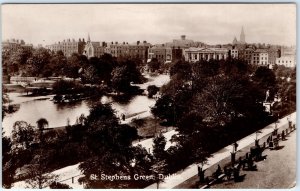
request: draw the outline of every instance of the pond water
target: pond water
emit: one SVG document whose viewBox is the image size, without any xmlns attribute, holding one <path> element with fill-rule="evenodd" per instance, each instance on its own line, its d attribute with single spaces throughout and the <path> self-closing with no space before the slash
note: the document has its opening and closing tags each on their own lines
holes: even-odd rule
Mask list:
<svg viewBox="0 0 300 191">
<path fill-rule="evenodd" d="M 40 118 L 46 118 L 49 123 L 49 127 L 57 127 L 66 126 L 68 120 L 72 124 L 76 123 L 76 119 L 82 114 L 88 116 L 90 107 L 94 102 L 99 100 L 85 100 L 74 103 L 63 103 L 57 104 L 50 100 L 54 95 L 47 96 L 43 96 L 40 100 L 33 100 L 38 98 L 36 97 L 25 97 L 18 93 L 8 93 L 9 97 L 12 101 L 12 103 L 16 103 L 20 104 L 19 110 L 14 113 L 8 115 L 3 119 L 2 126 L 4 131 L 6 135 L 10 135 L 13 125 L 17 121 L 24 120 L 32 125 L 36 125 L 36 121 Z M 125 114 L 125 116 L 129 116 L 137 113 L 149 111 L 151 107 L 155 104 L 155 99 L 150 99 L 145 95 L 137 95 L 122 101 L 118 99 L 118 100 L 110 96 L 103 96 L 98 99 L 103 103 L 111 103 L 112 107 L 116 112 L 117 115 Z M 161 86 L 169 81 L 169 76 L 165 75 L 160 75 L 155 77 L 151 77 L 147 76 L 149 80 L 147 83 L 139 85 L 141 88 L 145 88 L 149 85 L 154 85 Z"/>
</svg>

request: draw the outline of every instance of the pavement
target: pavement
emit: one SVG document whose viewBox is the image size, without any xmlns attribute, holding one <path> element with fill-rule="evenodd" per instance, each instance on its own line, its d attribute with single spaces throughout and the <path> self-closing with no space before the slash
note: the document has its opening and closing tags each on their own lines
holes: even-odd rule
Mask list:
<svg viewBox="0 0 300 191">
<path fill-rule="evenodd" d="M 167 179 L 162 182 L 159 184 L 159 188 L 164 189 L 178 188 L 179 185 L 184 183 L 186 181 L 196 176 L 197 176 L 198 172 L 197 164 L 192 164 L 183 170 L 179 171 L 178 172 L 171 175 L 172 178 Z M 207 163 L 203 166 L 203 170 L 208 169 L 223 160 L 230 157 L 230 153 L 233 149 L 232 145 L 229 145 L 224 148 L 220 150 L 215 153 L 213 153 L 211 157 L 207 159 Z M 237 142 L 239 146 L 238 147 L 238 151 L 243 149 L 252 144 L 253 144 L 256 138 L 256 133 L 254 133 L 249 135 L 238 141 Z M 281 129 L 288 124 L 288 118 L 293 121 L 294 124 L 296 121 L 296 112 L 295 112 L 290 115 L 280 119 L 277 124 L 277 128 L 279 128 L 279 132 L 281 132 L 280 129 Z M 272 133 L 275 127 L 275 123 L 273 123 L 269 125 L 260 130 L 261 132 L 262 133 L 258 134 L 258 139 L 259 139 L 268 135 Z M 157 188 L 157 184 L 155 183 L 145 188 L 148 189 L 155 189 Z"/>
<path fill-rule="evenodd" d="M 243 181 L 237 182 L 232 181 L 234 180 L 224 181 L 221 183 L 216 184 L 210 187 L 213 189 L 217 188 L 228 189 L 240 189 L 244 188 L 259 189 L 287 189 L 292 188 L 296 186 L 296 162 L 297 164 L 296 155 L 296 142 L 297 135 L 296 131 L 292 131 L 286 138 L 286 140 L 279 142 L 279 149 L 275 150 L 266 149 L 263 154 L 267 159 L 255 163 L 257 166 L 257 171 L 241 171 L 240 174 L 244 176 Z"/>
</svg>

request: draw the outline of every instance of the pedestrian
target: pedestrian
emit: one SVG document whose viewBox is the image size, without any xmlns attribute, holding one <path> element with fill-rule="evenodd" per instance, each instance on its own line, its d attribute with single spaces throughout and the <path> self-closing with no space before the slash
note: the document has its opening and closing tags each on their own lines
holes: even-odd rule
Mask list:
<svg viewBox="0 0 300 191">
<path fill-rule="evenodd" d="M 235 153 L 237 150 L 238 146 L 237 142 L 234 143 Z"/>
<path fill-rule="evenodd" d="M 198 166 L 198 172 L 199 180 L 202 184 L 203 183 L 205 179 L 204 174 L 205 170 L 202 169 L 202 167 Z"/>
<path fill-rule="evenodd" d="M 281 135 L 282 136 L 282 140 L 285 140 L 285 133 L 283 129 Z"/>
<path fill-rule="evenodd" d="M 215 173 L 216 177 L 217 179 L 218 177 L 218 176 L 222 174 L 222 171 L 220 165 L 218 165 L 218 167 Z"/>
</svg>

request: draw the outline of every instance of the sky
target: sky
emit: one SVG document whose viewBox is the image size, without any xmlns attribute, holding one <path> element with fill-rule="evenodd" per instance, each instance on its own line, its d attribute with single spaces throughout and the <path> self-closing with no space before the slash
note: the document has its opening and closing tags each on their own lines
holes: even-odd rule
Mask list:
<svg viewBox="0 0 300 191">
<path fill-rule="evenodd" d="M 2 6 L 1 16 L 2 22 L 2 40 L 14 38 L 17 39 L 23 39 L 27 43 L 48 45 L 68 38 L 77 40 L 82 37 L 86 39 L 89 33 L 92 41 L 104 41 L 109 42 L 113 41 L 134 43 L 133 42 L 146 40 L 152 44 L 170 42 L 174 39 L 179 39 L 181 35 L 186 35 L 186 38 L 210 44 L 219 44 L 232 43 L 235 35 L 239 41 L 242 25 L 244 29 L 247 43 L 260 43 L 286 45 L 296 45 L 296 4 L 137 4 L 43 4 L 11 5 L 7 4 Z"/>
</svg>

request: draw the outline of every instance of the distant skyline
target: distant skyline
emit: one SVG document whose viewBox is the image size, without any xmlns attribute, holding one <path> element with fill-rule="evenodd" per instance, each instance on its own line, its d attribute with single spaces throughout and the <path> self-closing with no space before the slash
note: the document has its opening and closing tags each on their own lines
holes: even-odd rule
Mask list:
<svg viewBox="0 0 300 191">
<path fill-rule="evenodd" d="M 138 41 L 146 41 L 154 44 L 169 42 L 175 39 L 179 39 L 181 35 L 186 35 L 188 39 L 203 42 L 209 44 L 221 44 L 232 43 L 235 36 L 239 40 L 242 26 L 244 29 L 247 43 L 261 43 L 287 45 L 296 45 L 296 4 L 136 4 L 44 4 L 12 5 L 6 4 L 2 6 L 2 40 L 14 38 L 17 39 L 22 39 L 27 43 L 48 45 L 68 38 L 77 40 L 82 37 L 86 39 L 89 33 L 92 41 L 104 41 L 109 42 L 114 41 L 132 43 Z"/>
</svg>

